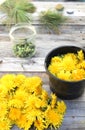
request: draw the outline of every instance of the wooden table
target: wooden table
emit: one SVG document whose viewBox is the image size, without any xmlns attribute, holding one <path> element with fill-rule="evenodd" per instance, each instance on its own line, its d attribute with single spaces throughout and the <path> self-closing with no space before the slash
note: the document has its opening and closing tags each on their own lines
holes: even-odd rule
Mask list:
<svg viewBox="0 0 85 130">
<path fill-rule="evenodd" d="M 85 47 L 85 3 L 74 3 L 70 2 L 66 3 L 66 2 L 61 4 L 63 4 L 65 8 L 63 13 L 69 17 L 69 21 L 66 23 L 62 25 L 60 25 L 61 34 L 60 35 L 54 34 L 48 30 L 45 30 L 42 25 L 42 24 L 39 23 L 38 15 L 41 10 L 43 10 L 54 7 L 57 3 L 58 2 L 33 2 L 36 6 L 37 7 L 37 11 L 34 15 L 34 19 L 33 24 L 35 27 L 37 31 L 37 35 L 35 43 L 37 48 L 36 53 L 34 57 L 30 59 L 28 58 L 16 58 L 13 53 L 12 51 L 12 47 L 13 45 L 10 41 L 9 36 L 9 32 L 8 28 L 4 25 L 0 24 L 0 75 L 2 75 L 8 73 L 22 73 L 26 75 L 32 76 L 33 75 L 37 75 L 41 77 L 43 81 L 43 86 L 49 93 L 51 92 L 49 86 L 49 80 L 47 75 L 45 71 L 44 65 L 44 61 L 45 57 L 49 51 L 53 48 L 63 45 L 77 45 L 83 47 Z M 64 121 L 60 129 L 61 130 L 85 130 L 85 92 L 80 98 L 73 100 L 65 100 L 65 101 L 67 105 L 67 111 L 65 116 Z M 70 9 L 74 11 L 74 14 L 70 14 L 70 15 L 65 12 Z M 13 130 L 18 130 L 18 128 L 14 127 Z"/>
</svg>

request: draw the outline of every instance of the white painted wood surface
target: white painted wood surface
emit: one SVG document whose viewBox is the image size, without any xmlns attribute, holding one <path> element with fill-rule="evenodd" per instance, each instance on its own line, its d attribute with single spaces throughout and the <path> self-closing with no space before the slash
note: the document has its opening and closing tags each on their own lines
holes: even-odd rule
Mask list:
<svg viewBox="0 0 85 130">
<path fill-rule="evenodd" d="M 81 2 L 72 3 L 74 2 L 69 2 L 61 3 L 64 5 L 65 9 L 64 13 L 67 15 L 65 12 L 69 9 L 73 10 L 76 12 L 72 15 L 68 15 L 69 19 L 70 18 L 68 22 L 62 25 L 60 25 L 60 29 L 61 33 L 60 35 L 54 34 L 51 30 L 47 30 L 42 26 L 44 25 L 40 24 L 38 15 L 41 10 L 45 10 L 49 8 L 52 8 L 57 4 L 61 2 L 33 2 L 36 6 L 37 7 L 37 11 L 34 15 L 33 25 L 34 25 L 37 31 L 36 42 L 35 40 L 36 48 L 36 53 L 34 57 L 30 59 L 28 58 L 18 58 L 13 54 L 12 49 L 13 44 L 11 42 L 9 38 L 9 29 L 4 25 L 0 24 L 0 76 L 7 73 L 13 73 L 17 74 L 18 73 L 22 73 L 29 76 L 37 75 L 41 77 L 43 81 L 43 86 L 50 94 L 49 79 L 45 71 L 44 62 L 45 58 L 48 52 L 54 48 L 63 45 L 77 45 L 83 47 L 85 47 L 85 2 L 81 3 Z M 85 91 L 82 96 L 77 99 L 68 101 L 68 100 L 65 101 L 67 105 L 67 111 L 65 116 L 64 121 L 60 129 L 61 130 L 85 130 Z M 16 127 L 12 127 L 14 128 L 11 130 L 20 130 Z"/>
</svg>

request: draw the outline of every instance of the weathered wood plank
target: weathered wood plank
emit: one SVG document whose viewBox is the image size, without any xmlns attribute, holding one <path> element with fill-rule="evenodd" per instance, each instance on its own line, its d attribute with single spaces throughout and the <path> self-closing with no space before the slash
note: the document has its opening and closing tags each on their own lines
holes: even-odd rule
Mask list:
<svg viewBox="0 0 85 130">
<path fill-rule="evenodd" d="M 64 121 L 60 129 L 61 130 L 85 130 L 85 117 L 76 117 L 72 116 L 74 117 L 68 117 L 70 118 L 66 117 L 65 116 Z"/>
<path fill-rule="evenodd" d="M 76 23 L 67 23 L 59 25 L 59 29 L 61 33 L 59 34 L 73 34 L 71 33 L 76 34 L 80 34 L 80 35 L 82 34 L 80 33 L 85 34 L 85 23 L 81 24 L 83 23 L 79 24 L 81 23 L 74 24 Z M 32 25 L 35 27 L 37 34 L 56 34 L 51 30 L 50 30 L 43 25 L 39 23 L 35 24 Z M 6 37 L 10 37 L 9 36 L 10 27 L 9 29 L 5 26 L 4 25 L 0 25 L 0 37 L 4 37 L 2 36 Z M 58 35 L 57 33 L 56 35 Z"/>
<path fill-rule="evenodd" d="M 56 47 L 62 46 L 65 45 L 75 45 L 83 47 L 85 47 L 85 34 L 80 33 L 82 34 L 81 35 L 79 34 L 70 34 L 72 35 L 68 34 L 63 34 L 59 35 L 51 34 L 52 35 L 46 34 L 41 34 L 39 35 L 38 33 L 35 41 L 36 48 L 36 52 L 35 57 L 45 57 L 49 51 Z M 0 38 L 1 42 L 0 40 L 0 57 L 16 57 L 13 52 L 13 43 L 10 42 L 8 38 L 8 41 L 6 37 L 5 39 L 4 35 L 2 39 L 2 35 Z"/>
<path fill-rule="evenodd" d="M 36 1 L 38 2 L 33 2 L 37 8 L 36 13 L 34 13 L 33 17 L 34 15 L 34 24 L 36 20 L 36 24 L 39 19 L 39 16 L 40 12 L 45 10 L 55 8 L 55 7 L 57 4 L 61 4 L 65 7 L 64 8 L 63 14 L 67 16 L 68 16 L 69 19 L 67 23 L 76 23 L 74 24 L 82 23 L 83 24 L 85 20 L 85 16 L 84 18 L 85 14 L 84 11 L 85 13 L 85 1 L 84 3 L 80 2 L 75 2 L 77 3 L 71 2 L 55 2 L 51 1 L 47 2 L 46 1 L 42 2 L 40 2 Z M 68 14 L 67 11 L 68 11 L 71 10 L 75 12 L 72 14 Z"/>
<path fill-rule="evenodd" d="M 67 107 L 67 112 L 66 116 L 69 116 L 78 117 L 76 116 L 80 117 L 84 117 L 85 119 L 85 113 L 84 115 L 85 109 L 85 108 L 81 109 L 76 108 L 78 109 L 74 108 L 75 109 L 68 109 Z M 85 103 L 84 101 L 83 103 Z M 85 121 L 85 120 L 84 119 L 84 121 Z"/>
<path fill-rule="evenodd" d="M 8 58 L 10 59 L 5 58 L 1 59 L 2 63 L 0 65 L 0 71 L 4 71 L 2 72 L 7 71 L 16 71 L 14 72 L 20 71 L 18 72 L 23 71 L 21 72 L 25 71 L 34 72 L 39 72 L 40 71 L 41 72 L 45 72 L 44 63 L 44 59 L 43 58 L 39 59 L 41 58 L 27 59 L 28 60 L 13 58 L 15 59 L 11 58 L 12 59 Z"/>
<path fill-rule="evenodd" d="M 77 3 L 73 2 L 59 2 L 55 1 L 55 3 L 53 0 L 51 1 L 49 0 L 49 2 L 45 1 L 44 2 L 42 1 L 36 1 L 34 2 L 33 0 L 33 2 L 37 8 L 38 9 L 40 9 L 41 7 L 45 9 L 51 8 L 55 7 L 56 4 L 63 4 L 65 8 L 69 8 L 67 9 L 71 8 L 69 9 L 73 8 L 71 9 L 77 9 L 75 8 L 80 9 L 85 9 L 84 7 L 85 5 L 85 1 L 84 3 L 80 2 L 75 2 Z M 43 9 L 41 9 L 41 10 L 42 10 Z"/>
<path fill-rule="evenodd" d="M 55 2 L 51 1 L 47 2 L 46 1 L 44 2 L 36 1 L 38 2 L 33 2 L 37 8 L 36 12 L 38 13 L 42 11 L 50 8 L 50 9 L 55 8 L 56 5 L 58 4 L 62 4 L 64 7 L 64 12 L 68 10 L 69 9 L 73 10 L 74 12 L 73 16 L 74 15 L 75 16 L 80 16 L 78 15 L 82 16 L 85 16 L 84 12 L 85 10 L 85 3 L 79 2 L 73 3 L 75 2 L 69 2 L 71 3 L 67 2 Z"/>
</svg>

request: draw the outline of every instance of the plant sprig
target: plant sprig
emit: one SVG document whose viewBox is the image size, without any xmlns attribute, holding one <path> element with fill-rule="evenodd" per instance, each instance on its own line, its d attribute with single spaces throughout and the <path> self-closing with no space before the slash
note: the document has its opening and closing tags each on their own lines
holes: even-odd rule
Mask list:
<svg viewBox="0 0 85 130">
<path fill-rule="evenodd" d="M 32 18 L 31 17 L 31 13 L 34 13 L 36 9 L 35 5 L 34 7 L 34 4 L 31 3 L 26 0 L 22 1 L 24 0 L 7 0 L 0 6 L 0 10 L 5 13 L 7 14 L 7 18 L 5 19 L 4 23 L 9 24 L 15 23 L 14 24 L 21 22 L 31 22 Z"/>
<path fill-rule="evenodd" d="M 41 12 L 40 19 L 41 22 L 47 27 L 57 33 L 59 33 L 59 28 L 58 27 L 60 24 L 65 22 L 67 18 L 65 18 L 67 17 L 62 14 L 54 10 L 49 10 Z"/>
</svg>

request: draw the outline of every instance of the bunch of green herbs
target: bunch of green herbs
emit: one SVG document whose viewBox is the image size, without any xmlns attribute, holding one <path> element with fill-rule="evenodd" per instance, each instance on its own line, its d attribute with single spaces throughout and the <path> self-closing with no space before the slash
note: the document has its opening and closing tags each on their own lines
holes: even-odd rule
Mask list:
<svg viewBox="0 0 85 130">
<path fill-rule="evenodd" d="M 50 10 L 49 8 L 49 10 L 41 12 L 40 17 L 40 19 L 41 23 L 42 23 L 48 28 L 52 30 L 56 33 L 57 33 L 61 32 L 59 30 L 59 26 L 60 24 L 65 22 L 67 19 L 67 17 L 63 15 L 64 14 L 57 12 L 59 11 L 54 10 Z"/>
<path fill-rule="evenodd" d="M 35 51 L 35 45 L 31 42 L 24 41 L 24 44 L 20 44 L 20 43 L 14 45 L 13 50 L 15 55 L 18 57 L 24 58 L 25 57 L 32 57 L 34 55 Z"/>
<path fill-rule="evenodd" d="M 28 22 L 28 23 L 32 21 L 32 18 L 31 13 L 34 13 L 36 10 L 36 8 L 33 3 L 32 3 L 27 0 L 7 0 L 1 5 L 0 6 L 0 11 L 4 12 L 6 15 L 6 20 L 5 18 L 4 23 L 9 24 L 15 24 L 21 22 Z"/>
</svg>

